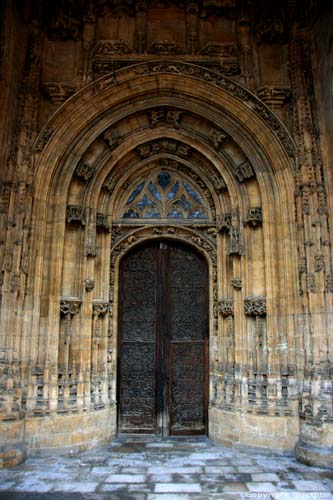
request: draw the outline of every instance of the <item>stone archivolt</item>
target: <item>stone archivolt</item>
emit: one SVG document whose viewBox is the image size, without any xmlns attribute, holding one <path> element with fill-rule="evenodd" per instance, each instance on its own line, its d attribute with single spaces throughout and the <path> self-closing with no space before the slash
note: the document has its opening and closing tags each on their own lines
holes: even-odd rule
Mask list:
<svg viewBox="0 0 333 500">
<path fill-rule="evenodd" d="M 116 434 L 117 320 L 119 261 L 135 245 L 153 239 L 172 239 L 190 244 L 205 256 L 209 266 L 210 326 L 210 436 L 224 441 L 291 451 L 301 434 L 298 456 L 320 464 L 322 449 L 326 457 L 332 421 L 332 391 L 328 353 L 320 342 L 328 338 L 328 317 L 321 313 L 324 306 L 331 312 L 332 277 L 326 188 L 321 151 L 313 113 L 314 107 L 307 91 L 311 82 L 303 80 L 305 66 L 310 75 L 309 53 L 298 35 L 290 40 L 291 82 L 265 82 L 251 72 L 254 51 L 266 75 L 263 53 L 279 51 L 286 40 L 285 26 L 276 14 L 250 25 L 249 12 L 237 18 L 238 40 L 201 41 L 199 31 L 212 14 L 229 26 L 236 4 L 232 1 L 187 3 L 185 37 L 177 42 L 174 35 L 151 36 L 148 28 L 151 3 L 104 3 L 105 11 L 116 14 L 108 17 L 97 6 L 81 24 L 75 4 L 69 1 L 67 17 L 61 11 L 52 15 L 45 44 L 51 44 L 57 54 L 65 42 L 74 53 L 85 28 L 77 79 L 48 78 L 45 51 L 35 33 L 23 81 L 29 84 L 22 94 L 19 113 L 24 118 L 12 142 L 0 209 L 2 308 L 3 332 L 18 332 L 3 339 L 1 350 L 1 422 L 10 427 L 10 443 L 18 462 L 23 456 L 22 445 L 38 448 L 65 446 L 82 448 L 90 446 L 92 434 L 97 445 Z M 124 207 L 144 178 L 161 186 L 158 193 L 147 183 L 138 195 L 161 197 L 159 217 L 153 215 L 148 222 L 141 211 L 138 217 L 124 217 Z M 169 219 L 162 191 L 170 180 L 182 183 L 182 189 L 171 193 L 182 206 L 182 217 Z M 201 201 L 206 218 L 184 217 L 189 197 Z M 123 40 L 120 20 L 128 16 L 134 39 Z M 310 459 L 305 447 L 314 445 L 311 433 L 320 428 L 321 435 Z M 290 86 L 296 94 L 291 118 L 287 112 Z M 288 124 L 292 120 L 293 137 L 272 110 L 277 110 Z M 108 33 L 101 35 L 98 16 L 111 26 Z M 60 106 L 46 122 L 36 115 L 38 101 L 44 118 Z M 255 437 L 244 431 L 250 427 L 259 429 Z M 10 320 L 8 311 L 15 309 L 21 314 Z M 109 73 L 93 82 L 95 75 L 105 70 Z M 72 425 L 83 430 L 73 436 Z M 39 87 L 52 102 L 40 97 Z M 42 420 L 43 432 L 36 429 Z M 41 66 L 45 69 L 40 82 Z"/>
</svg>

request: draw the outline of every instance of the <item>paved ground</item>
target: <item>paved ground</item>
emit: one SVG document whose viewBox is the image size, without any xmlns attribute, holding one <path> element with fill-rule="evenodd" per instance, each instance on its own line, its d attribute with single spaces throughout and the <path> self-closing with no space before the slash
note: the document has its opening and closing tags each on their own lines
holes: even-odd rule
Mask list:
<svg viewBox="0 0 333 500">
<path fill-rule="evenodd" d="M 0 471 L 0 499 L 13 500 L 195 500 L 220 499 L 218 500 L 259 499 L 286 500 L 333 499 L 333 471 L 307 467 L 290 458 L 262 455 L 230 449 L 213 443 L 206 438 L 198 437 L 162 439 L 144 436 L 128 436 L 118 438 L 107 446 L 73 456 L 40 458 L 30 458 L 20 466 Z"/>
</svg>

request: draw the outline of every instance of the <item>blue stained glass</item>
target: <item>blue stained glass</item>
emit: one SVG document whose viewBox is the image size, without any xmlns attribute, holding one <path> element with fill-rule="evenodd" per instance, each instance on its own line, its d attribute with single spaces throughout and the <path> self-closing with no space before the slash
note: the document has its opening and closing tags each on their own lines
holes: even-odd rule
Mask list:
<svg viewBox="0 0 333 500">
<path fill-rule="evenodd" d="M 203 213 L 197 210 L 197 211 L 191 213 L 189 216 L 190 219 L 207 219 L 207 216 Z"/>
<path fill-rule="evenodd" d="M 144 181 L 138 185 L 129 198 L 127 202 L 127 205 L 133 202 L 138 195 L 140 194 L 143 189 L 145 185 L 145 181 Z"/>
<path fill-rule="evenodd" d="M 142 210 L 149 206 L 154 206 L 154 202 L 153 201 L 148 199 L 147 195 L 145 194 L 140 201 L 137 202 L 136 206 L 140 209 Z"/>
<path fill-rule="evenodd" d="M 174 204 L 175 206 L 180 205 L 185 211 L 189 210 L 192 204 L 186 199 L 185 195 L 182 195 L 180 200 L 175 201 Z"/>
<path fill-rule="evenodd" d="M 156 187 L 153 182 L 150 182 L 149 186 L 149 190 L 152 195 L 157 199 L 160 201 L 161 201 L 161 195 L 158 191 Z"/>
<path fill-rule="evenodd" d="M 153 210 L 149 211 L 144 214 L 144 218 L 154 218 L 161 219 L 161 214 Z"/>
<path fill-rule="evenodd" d="M 183 180 L 183 184 L 188 193 L 193 197 L 195 201 L 201 205 L 202 205 L 202 202 L 199 196 L 191 187 L 191 186 L 184 181 Z"/>
<path fill-rule="evenodd" d="M 168 216 L 166 216 L 170 219 L 171 218 L 179 219 L 183 219 L 184 218 L 182 213 L 179 211 L 175 209 L 175 210 L 171 211 L 173 212 L 168 213 Z"/>
<path fill-rule="evenodd" d="M 179 182 L 177 181 L 172 188 L 171 191 L 168 192 L 167 196 L 167 200 L 169 201 L 173 199 L 176 195 L 179 190 Z"/>
<path fill-rule="evenodd" d="M 123 215 L 124 218 L 139 218 L 139 214 L 133 210 L 132 209 L 130 210 Z"/>
</svg>

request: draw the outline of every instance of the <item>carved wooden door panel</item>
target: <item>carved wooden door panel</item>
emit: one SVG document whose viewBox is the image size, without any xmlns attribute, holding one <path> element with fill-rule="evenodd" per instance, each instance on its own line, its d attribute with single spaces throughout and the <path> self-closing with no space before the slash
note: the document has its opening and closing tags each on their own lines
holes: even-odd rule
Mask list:
<svg viewBox="0 0 333 500">
<path fill-rule="evenodd" d="M 207 430 L 207 387 L 208 339 L 207 330 L 208 318 L 207 265 L 203 258 L 188 247 L 165 241 L 152 243 L 142 247 L 138 247 L 123 259 L 120 268 L 119 342 L 118 357 L 118 427 L 120 432 L 156 433 L 161 435 L 176 434 L 205 434 Z"/>
</svg>

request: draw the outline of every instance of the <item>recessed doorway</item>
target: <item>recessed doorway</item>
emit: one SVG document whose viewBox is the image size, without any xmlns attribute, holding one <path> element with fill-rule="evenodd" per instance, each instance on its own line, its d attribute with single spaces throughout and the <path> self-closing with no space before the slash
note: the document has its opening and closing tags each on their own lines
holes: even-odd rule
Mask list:
<svg viewBox="0 0 333 500">
<path fill-rule="evenodd" d="M 169 240 L 152 242 L 136 247 L 123 258 L 120 264 L 119 285 L 118 392 L 118 431 L 122 433 L 148 433 L 163 435 L 207 434 L 208 368 L 208 270 L 206 260 L 190 246 Z"/>
</svg>

